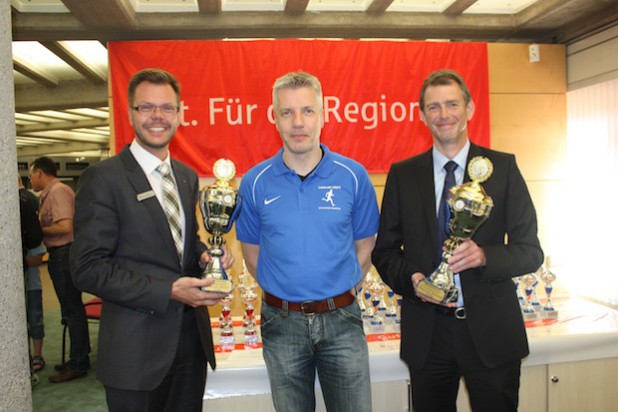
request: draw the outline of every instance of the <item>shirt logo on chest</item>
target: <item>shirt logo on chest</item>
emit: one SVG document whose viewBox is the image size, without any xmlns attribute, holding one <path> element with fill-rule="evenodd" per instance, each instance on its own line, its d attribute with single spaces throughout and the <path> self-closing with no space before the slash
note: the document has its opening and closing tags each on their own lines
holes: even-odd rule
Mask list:
<svg viewBox="0 0 618 412">
<path fill-rule="evenodd" d="M 335 201 L 336 195 L 335 191 L 341 189 L 341 186 L 319 186 L 317 190 L 325 190 L 322 198 L 321 196 L 321 201 L 325 203 L 324 205 L 319 207 L 320 210 L 341 210 L 341 208 L 336 205 Z"/>
<path fill-rule="evenodd" d="M 281 199 L 281 195 L 278 195 L 269 199 L 264 198 L 264 205 L 266 206 L 279 199 L 280 197 Z"/>
<path fill-rule="evenodd" d="M 332 187 L 325 195 L 321 200 L 327 202 L 325 203 L 329 203 L 332 207 L 336 207 L 335 206 L 333 199 L 334 195 L 335 197 Z"/>
</svg>

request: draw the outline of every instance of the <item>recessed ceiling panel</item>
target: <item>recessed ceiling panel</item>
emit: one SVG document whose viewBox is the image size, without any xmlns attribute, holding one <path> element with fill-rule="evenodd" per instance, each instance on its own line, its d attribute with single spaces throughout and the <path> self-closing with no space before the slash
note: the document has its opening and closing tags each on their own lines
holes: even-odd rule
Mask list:
<svg viewBox="0 0 618 412">
<path fill-rule="evenodd" d="M 523 10 L 533 4 L 537 2 L 537 0 L 479 0 L 467 9 L 464 13 L 468 14 L 515 14 Z"/>
<path fill-rule="evenodd" d="M 197 4 L 197 0 L 131 0 L 131 3 L 136 12 L 164 12 L 168 13 L 181 12 L 198 12 L 199 8 Z"/>
<path fill-rule="evenodd" d="M 371 2 L 371 0 L 310 0 L 307 6 L 307 11 L 365 11 Z"/>
<path fill-rule="evenodd" d="M 84 78 L 78 72 L 60 58 L 38 42 L 30 41 L 18 41 L 12 43 L 13 51 L 13 56 L 17 57 L 29 65 L 50 76 L 59 80 L 72 80 Z"/>
<path fill-rule="evenodd" d="M 385 10 L 388 12 L 442 12 L 452 4 L 455 0 L 396 0 Z"/>
<path fill-rule="evenodd" d="M 61 0 L 10 0 L 11 4 L 17 11 L 21 12 L 44 13 L 68 13 L 69 11 L 66 7 Z"/>
<path fill-rule="evenodd" d="M 221 0 L 221 7 L 222 11 L 283 11 L 285 4 L 285 0 Z"/>
</svg>

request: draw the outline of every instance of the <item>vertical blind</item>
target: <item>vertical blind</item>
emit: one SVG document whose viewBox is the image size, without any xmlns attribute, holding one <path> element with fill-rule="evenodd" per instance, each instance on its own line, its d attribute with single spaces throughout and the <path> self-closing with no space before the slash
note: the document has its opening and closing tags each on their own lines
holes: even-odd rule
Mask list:
<svg viewBox="0 0 618 412">
<path fill-rule="evenodd" d="M 618 252 L 618 79 L 569 92 L 567 96 L 567 133 L 566 190 L 564 194 L 563 227 L 564 235 L 571 239 L 567 242 L 569 250 L 567 255 L 571 260 L 568 264 L 575 276 L 575 292 L 618 306 L 618 271 L 614 260 Z"/>
</svg>

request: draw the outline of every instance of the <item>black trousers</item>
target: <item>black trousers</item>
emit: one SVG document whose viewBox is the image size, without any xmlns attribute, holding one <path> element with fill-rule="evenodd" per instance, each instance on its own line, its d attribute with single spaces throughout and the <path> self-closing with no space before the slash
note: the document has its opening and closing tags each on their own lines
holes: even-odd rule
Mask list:
<svg viewBox="0 0 618 412">
<path fill-rule="evenodd" d="M 431 349 L 424 367 L 420 370 L 410 369 L 412 388 L 413 410 L 417 412 L 455 412 L 460 378 L 463 376 L 469 395 L 473 412 L 517 412 L 521 361 L 517 360 L 494 368 L 487 368 L 479 358 L 471 338 L 466 321 L 458 319 L 451 315 L 436 313 Z"/>
<path fill-rule="evenodd" d="M 183 321 L 177 353 L 172 366 L 160 385 L 152 391 L 138 391 L 126 390 L 105 386 L 107 403 L 110 412 L 201 412 L 206 379 L 206 361 L 198 333 L 194 310 L 184 311 Z"/>
<path fill-rule="evenodd" d="M 90 348 L 90 340 L 88 328 L 88 322 L 84 306 L 82 300 L 82 292 L 75 287 L 70 271 L 69 260 L 70 244 L 61 246 L 48 248 L 49 257 L 48 264 L 49 273 L 58 299 L 60 304 L 62 317 L 66 322 L 68 328 L 70 340 L 70 355 L 66 366 L 73 371 L 86 371 L 90 366 L 89 358 Z"/>
</svg>

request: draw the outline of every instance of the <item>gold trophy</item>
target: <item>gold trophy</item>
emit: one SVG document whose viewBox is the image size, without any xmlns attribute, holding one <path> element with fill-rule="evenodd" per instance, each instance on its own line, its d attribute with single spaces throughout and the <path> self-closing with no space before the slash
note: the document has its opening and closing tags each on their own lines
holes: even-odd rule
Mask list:
<svg viewBox="0 0 618 412">
<path fill-rule="evenodd" d="M 493 172 L 493 165 L 489 159 L 481 156 L 477 156 L 470 160 L 467 169 L 471 182 L 455 186 L 450 189 L 450 196 L 448 203 L 451 213 L 448 226 L 449 230 L 449 237 L 444 243 L 445 250 L 442 254 L 442 261 L 436 270 L 427 278 L 420 282 L 417 288 L 417 294 L 442 303 L 456 302 L 458 298 L 458 291 L 455 285 L 453 275 L 448 263 L 453 251 L 465 240 L 471 238 L 476 231 L 488 218 L 493 207 L 493 201 L 485 192 L 480 183 L 485 182 Z"/>
<path fill-rule="evenodd" d="M 205 291 L 228 294 L 232 291 L 233 285 L 221 263 L 221 258 L 224 254 L 222 247 L 225 243 L 225 239 L 221 236 L 230 230 L 240 211 L 241 199 L 236 188 L 230 186 L 228 182 L 234 178 L 236 171 L 234 163 L 227 159 L 218 159 L 213 166 L 213 173 L 217 179 L 213 185 L 204 188 L 200 191 L 199 204 L 203 219 L 205 228 L 212 236 L 208 239 L 210 260 L 203 273 L 203 278 L 215 278 L 215 283 L 202 289 Z"/>
</svg>

